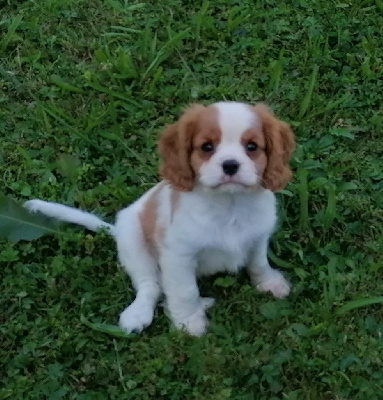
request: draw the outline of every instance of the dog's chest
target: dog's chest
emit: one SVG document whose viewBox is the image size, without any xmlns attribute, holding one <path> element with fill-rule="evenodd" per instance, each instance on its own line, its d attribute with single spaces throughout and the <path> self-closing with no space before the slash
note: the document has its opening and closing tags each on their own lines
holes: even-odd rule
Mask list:
<svg viewBox="0 0 383 400">
<path fill-rule="evenodd" d="M 199 274 L 210 274 L 221 271 L 237 272 L 239 268 L 248 262 L 249 254 L 257 240 L 266 235 L 269 236 L 275 223 L 275 206 L 272 198 L 270 202 L 243 201 L 223 201 L 194 204 L 193 208 L 186 208 L 183 217 L 179 221 L 179 238 L 186 241 L 196 254 L 199 266 L 198 270 Z"/>
<path fill-rule="evenodd" d="M 249 229 L 248 224 L 250 218 L 247 219 L 240 215 L 222 215 L 220 219 L 206 220 L 208 226 L 205 229 L 201 234 L 200 249 L 197 253 L 198 265 L 198 274 L 203 275 L 207 275 L 225 271 L 235 273 L 248 262 L 249 254 L 257 235 L 253 229 Z"/>
<path fill-rule="evenodd" d="M 245 201 L 241 199 L 236 201 L 226 201 L 228 202 L 202 204 L 197 212 L 191 212 L 190 215 L 194 222 L 190 226 L 194 226 L 195 236 L 199 237 L 202 247 L 215 247 L 236 250 L 255 240 L 266 232 L 272 230 L 275 223 L 275 210 L 274 205 L 271 206 L 264 202 L 258 204 L 255 202 Z"/>
</svg>

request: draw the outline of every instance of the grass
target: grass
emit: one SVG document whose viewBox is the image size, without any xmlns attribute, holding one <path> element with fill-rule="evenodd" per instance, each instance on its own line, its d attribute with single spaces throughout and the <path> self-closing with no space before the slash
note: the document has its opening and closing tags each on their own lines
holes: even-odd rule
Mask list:
<svg viewBox="0 0 383 400">
<path fill-rule="evenodd" d="M 345 1 L 195 1 L 156 0 L 138 3 L 119 0 L 3 1 L 0 16 L 0 170 L 2 194 L 21 201 L 36 197 L 75 205 L 111 218 L 116 211 L 139 196 L 157 181 L 155 143 L 161 127 L 175 118 L 187 103 L 228 99 L 252 102 L 265 101 L 295 128 L 298 144 L 292 164 L 296 173 L 294 181 L 279 195 L 281 222 L 272 242 L 270 259 L 287 274 L 295 287 L 289 299 L 280 301 L 254 291 L 245 275 L 215 277 L 201 283 L 202 293 L 216 297 L 209 333 L 199 340 L 174 331 L 160 307 L 152 326 L 140 336 L 119 337 L 111 326 L 134 295 L 130 283 L 117 264 L 114 242 L 104 234 L 91 234 L 69 226 L 63 235 L 47 236 L 37 241 L 1 242 L 0 399 L 268 399 L 383 399 L 383 316 L 382 307 L 383 277 L 383 212 L 382 132 L 383 52 L 383 6 L 381 0 Z"/>
</svg>

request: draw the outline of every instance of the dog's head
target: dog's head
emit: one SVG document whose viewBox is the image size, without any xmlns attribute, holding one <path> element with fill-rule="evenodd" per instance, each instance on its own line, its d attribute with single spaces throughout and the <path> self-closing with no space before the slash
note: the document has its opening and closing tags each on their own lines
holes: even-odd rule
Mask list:
<svg viewBox="0 0 383 400">
<path fill-rule="evenodd" d="M 252 106 L 246 104 L 233 102 L 220 102 L 206 107 L 201 105 L 193 105 L 187 109 L 177 122 L 166 127 L 159 141 L 159 150 L 162 161 L 159 174 L 176 189 L 182 191 L 191 191 L 196 184 L 212 190 L 234 192 L 252 189 L 262 186 L 273 191 L 277 191 L 283 189 L 290 179 L 292 174 L 288 164 L 295 146 L 294 136 L 288 125 L 274 117 L 270 110 L 263 104 Z"/>
</svg>

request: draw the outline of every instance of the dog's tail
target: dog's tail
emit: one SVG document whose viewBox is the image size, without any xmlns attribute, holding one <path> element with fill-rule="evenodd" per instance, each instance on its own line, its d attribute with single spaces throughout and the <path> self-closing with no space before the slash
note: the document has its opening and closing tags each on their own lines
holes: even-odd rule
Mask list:
<svg viewBox="0 0 383 400">
<path fill-rule="evenodd" d="M 114 236 L 114 226 L 105 222 L 95 215 L 75 208 L 63 205 L 62 204 L 35 199 L 36 200 L 31 200 L 24 203 L 24 207 L 33 213 L 39 212 L 49 217 L 63 221 L 80 225 L 92 231 L 96 231 L 102 228 L 106 228 L 111 235 Z"/>
</svg>

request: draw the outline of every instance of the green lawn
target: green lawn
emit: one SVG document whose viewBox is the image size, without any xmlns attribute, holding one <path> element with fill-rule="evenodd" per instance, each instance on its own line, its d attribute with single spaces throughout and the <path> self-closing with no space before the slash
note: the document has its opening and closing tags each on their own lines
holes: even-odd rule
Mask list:
<svg viewBox="0 0 383 400">
<path fill-rule="evenodd" d="M 281 224 L 272 241 L 270 258 L 291 280 L 294 290 L 287 300 L 277 300 L 252 288 L 246 275 L 214 277 L 201 283 L 203 294 L 216 297 L 208 335 L 196 340 L 174 330 L 160 306 L 152 326 L 142 334 L 123 338 L 97 330 L 97 323 L 116 324 L 118 315 L 135 296 L 127 278 L 117 264 L 114 241 L 105 234 L 90 234 L 77 227 L 64 227 L 64 234 L 44 237 L 36 241 L 0 242 L 1 305 L 0 310 L 0 399 L 101 399 L 291 399 L 383 399 L 383 321 L 382 300 L 383 290 L 383 135 L 383 1 L 294 0 L 235 0 L 198 1 L 152 0 L 140 3 L 121 0 L 3 0 L 0 4 L 0 192 L 21 202 L 36 197 L 94 210 L 111 221 L 115 213 L 157 182 L 156 140 L 163 125 L 174 120 L 189 102 L 208 103 L 225 99 L 251 102 L 264 101 L 295 128 L 298 145 L 292 163 L 296 178 L 279 196 Z M 350 301 L 372 298 L 371 304 Z"/>
</svg>

